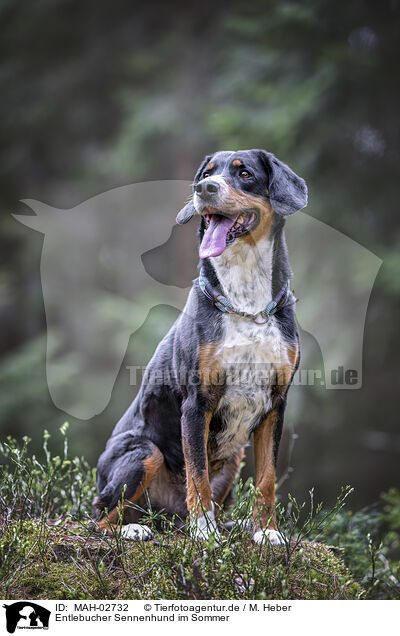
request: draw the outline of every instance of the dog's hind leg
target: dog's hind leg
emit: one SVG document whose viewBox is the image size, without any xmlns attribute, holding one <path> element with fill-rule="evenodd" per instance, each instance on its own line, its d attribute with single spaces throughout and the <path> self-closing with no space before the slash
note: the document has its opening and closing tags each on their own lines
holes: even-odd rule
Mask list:
<svg viewBox="0 0 400 636">
<path fill-rule="evenodd" d="M 106 449 L 99 459 L 98 468 L 98 484 L 99 494 L 92 503 L 101 511 L 107 509 L 108 514 L 101 519 L 98 524 L 100 529 L 109 532 L 116 527 L 122 516 L 122 521 L 129 507 L 141 498 L 164 461 L 164 457 L 156 445 L 148 439 L 128 433 L 124 433 L 115 436 L 110 439 Z M 148 527 L 135 523 L 122 526 L 121 534 L 127 538 L 144 540 L 152 538 L 152 534 Z M 124 504 L 121 512 L 121 503 L 122 497 Z"/>
</svg>

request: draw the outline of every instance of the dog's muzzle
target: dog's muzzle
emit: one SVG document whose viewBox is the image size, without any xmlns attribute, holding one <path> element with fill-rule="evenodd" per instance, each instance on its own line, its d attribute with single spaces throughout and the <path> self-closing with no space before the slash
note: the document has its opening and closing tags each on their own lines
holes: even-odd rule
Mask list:
<svg viewBox="0 0 400 636">
<path fill-rule="evenodd" d="M 207 199 L 208 200 L 213 197 L 219 194 L 220 189 L 220 185 L 217 181 L 213 180 L 202 180 L 194 186 L 194 190 L 197 194 L 199 196 L 203 199 Z"/>
</svg>

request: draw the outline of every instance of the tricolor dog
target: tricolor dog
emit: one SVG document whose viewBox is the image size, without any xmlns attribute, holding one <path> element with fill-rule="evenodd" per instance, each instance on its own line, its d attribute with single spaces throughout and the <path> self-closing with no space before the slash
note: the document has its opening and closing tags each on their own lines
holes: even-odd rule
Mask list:
<svg viewBox="0 0 400 636">
<path fill-rule="evenodd" d="M 101 529 L 117 523 L 122 495 L 124 503 L 122 534 L 127 538 L 146 539 L 152 536 L 148 528 L 137 523 L 141 515 L 135 509 L 145 505 L 145 489 L 153 507 L 184 519 L 189 515 L 191 531 L 198 537 L 207 537 L 211 532 L 219 537 L 214 504 L 224 505 L 250 437 L 254 436 L 255 480 L 259 493 L 251 526 L 254 541 L 279 544 L 282 540 L 274 521 L 276 462 L 289 386 L 299 362 L 299 341 L 294 312 L 295 299 L 289 289 L 291 274 L 284 233 L 285 218 L 307 205 L 307 189 L 304 181 L 272 154 L 263 150 L 247 150 L 234 152 L 222 151 L 206 157 L 195 176 L 191 201 L 178 213 L 177 224 L 184 224 L 194 216 L 199 219 L 200 274 L 193 284 L 184 310 L 156 350 L 150 362 L 136 398 L 116 426 L 98 463 L 98 494 L 94 503 L 100 511 L 108 510 L 108 519 L 103 515 L 99 522 Z M 169 381 L 154 381 L 162 377 Z"/>
</svg>

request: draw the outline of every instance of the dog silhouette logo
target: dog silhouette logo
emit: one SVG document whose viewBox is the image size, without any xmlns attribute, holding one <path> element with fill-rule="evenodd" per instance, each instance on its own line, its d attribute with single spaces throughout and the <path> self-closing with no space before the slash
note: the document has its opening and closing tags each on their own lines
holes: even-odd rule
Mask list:
<svg viewBox="0 0 400 636">
<path fill-rule="evenodd" d="M 48 629 L 49 619 L 51 612 L 47 609 L 35 603 L 29 601 L 29 602 L 22 601 L 9 604 L 4 604 L 3 606 L 6 611 L 6 625 L 7 631 L 11 634 L 15 632 L 16 628 L 21 629 Z"/>
</svg>

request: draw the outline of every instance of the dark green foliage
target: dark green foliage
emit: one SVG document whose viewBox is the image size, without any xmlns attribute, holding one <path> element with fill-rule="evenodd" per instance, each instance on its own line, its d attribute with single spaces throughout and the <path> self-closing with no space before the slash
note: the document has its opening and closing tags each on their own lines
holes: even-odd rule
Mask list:
<svg viewBox="0 0 400 636">
<path fill-rule="evenodd" d="M 379 518 L 383 523 L 387 531 L 386 538 L 389 547 L 399 558 L 400 554 L 400 490 L 393 488 L 387 492 L 382 494 L 382 499 L 384 503 L 383 510 L 380 514 Z"/>
<path fill-rule="evenodd" d="M 291 418 L 300 438 L 296 444 L 296 478 L 289 488 L 300 499 L 311 483 L 318 484 L 318 496 L 331 504 L 342 483 L 354 484 L 356 505 L 365 506 L 398 481 L 399 454 L 396 397 L 398 330 L 396 304 L 399 292 L 398 213 L 399 118 L 398 41 L 399 4 L 390 0 L 356 0 L 339 5 L 333 0 L 255 0 L 249 5 L 236 0 L 228 4 L 206 0 L 197 6 L 157 2 L 149 5 L 121 0 L 111 3 L 47 0 L 37 3 L 2 0 L 0 15 L 2 23 L 0 93 L 0 116 L 3 144 L 0 150 L 0 394 L 0 426 L 4 436 L 28 434 L 38 451 L 42 426 L 52 432 L 64 421 L 50 399 L 45 376 L 46 328 L 39 269 L 43 237 L 18 225 L 9 213 L 28 210 L 19 200 L 29 196 L 63 208 L 71 207 L 104 190 L 135 181 L 161 179 L 191 179 L 203 154 L 222 148 L 267 147 L 307 179 L 310 195 L 308 213 L 350 236 L 384 260 L 369 305 L 365 335 L 362 390 L 354 391 L 328 391 L 304 386 Z M 134 396 L 123 367 L 109 407 L 91 422 L 71 421 L 71 446 L 94 464 L 113 425 Z M 159 313 L 159 327 L 132 341 L 124 364 L 144 364 L 171 322 Z M 70 377 L 82 373 L 83 361 L 58 350 L 58 383 L 68 390 Z M 176 284 L 174 249 L 164 261 L 165 276 Z M 113 318 L 127 315 L 126 304 L 112 298 Z M 181 269 L 195 276 L 190 254 Z M 310 276 L 309 297 L 319 302 Z"/>
<path fill-rule="evenodd" d="M 400 506 L 400 492 L 394 489 L 383 494 L 382 498 L 387 505 L 370 507 L 356 512 L 342 511 L 334 517 L 329 527 L 324 530 L 324 541 L 336 547 L 357 581 L 361 584 L 366 591 L 366 598 L 400 598 L 400 567 L 399 554 Z"/>
</svg>

